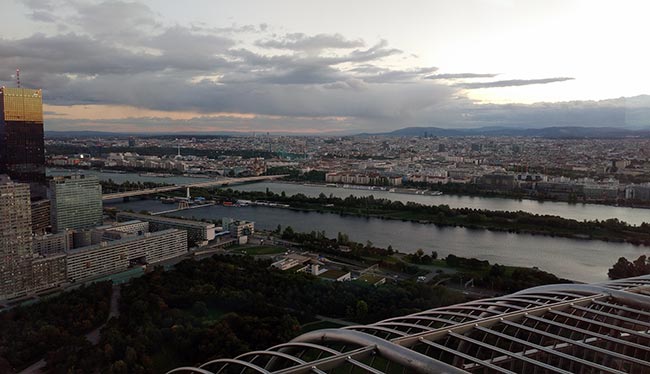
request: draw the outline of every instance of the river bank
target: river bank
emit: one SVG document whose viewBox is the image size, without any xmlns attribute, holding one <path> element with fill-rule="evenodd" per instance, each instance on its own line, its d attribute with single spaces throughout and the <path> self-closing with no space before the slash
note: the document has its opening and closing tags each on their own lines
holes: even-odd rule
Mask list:
<svg viewBox="0 0 650 374">
<path fill-rule="evenodd" d="M 650 229 L 647 224 L 632 226 L 622 223 L 617 220 L 597 221 L 580 221 L 554 216 L 533 214 L 522 212 L 510 212 L 479 210 L 464 208 L 450 208 L 446 206 L 432 206 L 414 203 L 405 204 L 384 199 L 376 199 L 372 196 L 339 198 L 323 196 L 312 198 L 301 195 L 276 194 L 272 192 L 242 191 L 228 189 L 216 191 L 219 197 L 253 200 L 263 200 L 288 205 L 288 209 L 303 211 L 322 212 L 382 219 L 408 221 L 441 226 L 463 227 L 471 229 L 484 229 L 494 231 L 565 237 L 575 239 L 592 239 L 617 242 L 626 242 L 636 245 L 650 246 Z"/>
<path fill-rule="evenodd" d="M 535 266 L 563 278 L 586 282 L 606 281 L 607 271 L 620 257 L 635 258 L 646 252 L 646 248 L 624 243 L 570 239 L 566 238 L 471 229 L 459 227 L 445 227 L 408 221 L 380 219 L 336 214 L 298 211 L 258 206 L 232 207 L 215 205 L 204 208 L 180 211 L 169 214 L 169 216 L 199 220 L 203 219 L 212 220 L 228 217 L 235 219 L 254 221 L 256 229 L 274 231 L 280 224 L 283 228 L 290 225 L 297 232 L 325 231 L 328 238 L 336 238 L 339 232 L 348 234 L 350 240 L 364 243 L 369 240 L 376 246 L 387 248 L 389 245 L 403 253 L 415 253 L 420 247 L 426 252 L 437 251 L 440 258 L 453 254 L 459 256 L 487 260 L 492 263 L 529 267 Z M 167 210 L 168 206 L 156 200 L 133 200 L 128 202 L 110 202 L 106 206 L 124 210 L 128 209 L 138 212 L 144 210 L 152 212 Z"/>
<path fill-rule="evenodd" d="M 650 221 L 650 212 L 646 209 L 578 203 L 570 204 L 560 202 L 510 199 L 495 197 L 464 196 L 448 194 L 440 196 L 426 196 L 410 194 L 392 193 L 385 191 L 367 191 L 311 185 L 305 185 L 298 183 L 274 182 L 261 182 L 234 186 L 230 187 L 238 190 L 259 191 L 270 190 L 277 193 L 284 191 L 289 195 L 300 193 L 312 197 L 317 197 L 321 193 L 338 197 L 357 196 L 373 196 L 406 203 L 410 201 L 430 205 L 447 205 L 452 208 L 466 208 L 508 211 L 523 211 L 535 214 L 548 215 L 555 215 L 565 218 L 580 220 L 608 219 L 613 218 L 635 225 Z M 116 183 L 131 182 L 150 182 L 164 184 L 184 184 L 197 182 L 195 177 L 152 177 L 142 176 L 137 173 L 110 173 L 91 170 L 86 172 L 104 181 L 112 180 Z M 52 176 L 70 174 L 80 170 L 56 168 L 47 168 L 47 175 Z"/>
<path fill-rule="evenodd" d="M 243 191 L 270 191 L 279 194 L 283 192 L 287 195 L 302 194 L 309 197 L 318 197 L 321 193 L 327 196 L 345 198 L 349 196 L 362 197 L 372 196 L 404 203 L 413 202 L 428 205 L 446 205 L 452 208 L 466 208 L 495 211 L 526 212 L 533 214 L 558 216 L 581 221 L 586 220 L 603 220 L 614 218 L 632 225 L 639 225 L 645 222 L 650 222 L 650 210 L 641 208 L 619 207 L 595 204 L 586 204 L 582 203 L 570 204 L 562 202 L 544 201 L 525 199 L 511 199 L 496 197 L 482 197 L 445 194 L 438 196 L 412 194 L 392 193 L 387 191 L 351 189 L 330 187 L 324 185 L 293 183 L 278 181 L 237 185 L 230 187 L 234 190 Z"/>
<path fill-rule="evenodd" d="M 338 188 L 348 190 L 363 190 L 377 192 L 384 192 L 403 194 L 427 196 L 438 196 L 443 195 L 459 197 L 469 197 L 493 199 L 505 199 L 517 201 L 521 201 L 525 200 L 533 202 L 546 203 L 557 203 L 571 205 L 589 205 L 626 208 L 643 209 L 647 210 L 647 213 L 650 217 L 650 202 L 646 204 L 640 204 L 635 202 L 604 200 L 568 201 L 549 197 L 539 198 L 533 196 L 513 193 L 489 191 L 481 191 L 475 192 L 469 191 L 459 192 L 443 187 L 446 185 L 428 185 L 408 184 L 397 187 L 371 186 L 361 185 L 333 186 L 330 183 L 309 181 L 294 181 L 285 179 L 269 182 L 272 183 L 282 183 L 317 187 Z"/>
</svg>

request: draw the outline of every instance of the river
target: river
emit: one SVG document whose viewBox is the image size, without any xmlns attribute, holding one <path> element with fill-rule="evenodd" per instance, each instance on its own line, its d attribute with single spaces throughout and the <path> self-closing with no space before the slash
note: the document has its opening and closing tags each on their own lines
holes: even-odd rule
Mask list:
<svg viewBox="0 0 650 374">
<path fill-rule="evenodd" d="M 277 193 L 284 191 L 287 195 L 301 193 L 311 197 L 317 197 L 320 193 L 344 198 L 351 195 L 360 196 L 371 196 L 404 202 L 410 201 L 428 205 L 438 205 L 445 204 L 453 208 L 468 208 L 505 211 L 523 211 L 535 214 L 546 215 L 554 215 L 577 220 L 589 220 L 615 218 L 634 225 L 638 225 L 644 222 L 650 222 L 650 209 L 611 206 L 598 204 L 571 204 L 564 202 L 545 202 L 527 199 L 515 199 L 450 195 L 433 196 L 398 193 L 331 187 L 320 185 L 310 185 L 276 182 L 259 182 L 259 183 L 239 185 L 230 188 L 246 191 L 265 191 L 266 188 Z"/>
<path fill-rule="evenodd" d="M 376 197 L 405 202 L 410 201 L 431 205 L 445 204 L 453 208 L 470 208 L 490 210 L 513 211 L 523 211 L 535 214 L 548 215 L 554 215 L 577 220 L 588 220 L 616 218 L 622 221 L 635 225 L 650 221 L 650 209 L 611 206 L 596 204 L 570 204 L 563 202 L 544 202 L 526 199 L 515 199 L 451 195 L 431 196 L 397 193 L 329 187 L 322 185 L 307 185 L 291 183 L 273 182 L 261 182 L 257 183 L 231 186 L 231 188 L 247 191 L 263 191 L 267 189 L 277 193 L 284 191 L 288 195 L 302 193 L 308 196 L 315 197 L 322 193 L 338 197 L 374 195 Z M 98 176 L 102 180 L 111 179 L 117 183 L 121 183 L 125 181 L 140 182 L 146 181 L 171 184 L 182 184 L 199 182 L 206 179 L 182 176 L 164 177 L 156 177 L 131 173 L 124 174 L 103 172 L 92 170 L 85 170 L 81 172 Z M 48 168 L 48 175 L 63 175 L 77 172 L 73 170 L 58 168 Z"/>
<path fill-rule="evenodd" d="M 621 256 L 631 259 L 647 252 L 647 248 L 626 244 L 508 233 L 439 226 L 374 218 L 353 217 L 327 213 L 301 212 L 284 209 L 261 207 L 233 207 L 211 206 L 203 208 L 199 208 L 176 212 L 171 215 L 187 218 L 197 218 L 218 219 L 226 217 L 256 221 L 256 227 L 264 229 L 275 229 L 279 223 L 284 227 L 288 225 L 301 232 L 320 231 L 325 230 L 327 237 L 336 237 L 339 232 L 347 233 L 351 240 L 361 242 L 372 241 L 376 246 L 386 247 L 390 245 L 403 252 L 411 253 L 421 247 L 428 253 L 435 249 L 441 257 L 451 254 L 488 260 L 492 263 L 525 266 L 535 266 L 565 278 L 586 282 L 606 281 L 607 270 Z M 154 200 L 141 200 L 107 204 L 124 209 L 156 211 L 167 210 L 171 207 Z"/>
</svg>

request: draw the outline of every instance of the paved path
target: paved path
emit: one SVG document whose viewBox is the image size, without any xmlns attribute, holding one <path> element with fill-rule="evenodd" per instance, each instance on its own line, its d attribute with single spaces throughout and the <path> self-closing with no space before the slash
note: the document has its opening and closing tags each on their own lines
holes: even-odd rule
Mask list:
<svg viewBox="0 0 650 374">
<path fill-rule="evenodd" d="M 41 374 L 43 373 L 42 369 L 44 369 L 46 365 L 46 363 L 45 359 L 42 359 L 27 368 L 19 372 L 19 374 Z"/>
<path fill-rule="evenodd" d="M 119 300 L 121 292 L 121 287 L 118 285 L 114 285 L 111 297 L 111 303 L 107 320 L 105 323 L 88 333 L 85 337 L 94 345 L 98 345 L 100 338 L 100 333 L 101 329 L 105 326 L 107 321 L 114 317 L 116 318 L 119 317 Z"/>
<path fill-rule="evenodd" d="M 121 287 L 118 285 L 114 285 L 111 296 L 111 303 L 108 316 L 107 321 L 114 317 L 119 317 L 119 300 L 121 292 Z M 45 359 L 42 359 L 27 368 L 19 372 L 18 374 L 42 374 L 45 367 L 46 363 Z M 100 331 L 106 324 L 106 322 L 90 332 L 85 335 L 87 339 L 94 345 L 98 345 L 100 338 Z"/>
</svg>

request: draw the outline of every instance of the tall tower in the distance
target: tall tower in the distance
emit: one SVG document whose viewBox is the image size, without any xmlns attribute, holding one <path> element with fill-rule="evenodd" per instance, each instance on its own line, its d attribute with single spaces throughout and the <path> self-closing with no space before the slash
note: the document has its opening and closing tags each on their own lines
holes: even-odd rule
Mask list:
<svg viewBox="0 0 650 374">
<path fill-rule="evenodd" d="M 44 139 L 42 95 L 41 90 L 20 88 L 0 87 L 0 174 L 8 174 L 14 182 L 29 183 L 32 201 L 46 198 L 46 190 L 47 186 L 45 172 Z"/>
</svg>

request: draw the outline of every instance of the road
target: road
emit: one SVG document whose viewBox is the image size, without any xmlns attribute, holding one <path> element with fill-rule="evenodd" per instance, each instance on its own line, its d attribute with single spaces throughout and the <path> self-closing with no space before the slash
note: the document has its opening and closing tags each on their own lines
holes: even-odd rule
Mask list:
<svg viewBox="0 0 650 374">
<path fill-rule="evenodd" d="M 172 191 L 187 188 L 193 188 L 224 186 L 231 184 L 245 183 L 250 182 L 256 182 L 266 180 L 271 180 L 284 177 L 287 175 L 271 175 L 267 176 L 248 177 L 240 178 L 227 178 L 187 184 L 169 186 L 159 187 L 149 189 L 128 191 L 127 191 L 102 195 L 102 200 L 106 201 L 107 200 L 131 197 L 139 196 Z"/>
<path fill-rule="evenodd" d="M 121 285 L 114 285 L 111 297 L 111 302 L 109 310 L 109 314 L 107 319 L 105 323 L 90 332 L 85 335 L 88 341 L 89 341 L 94 345 L 98 344 L 101 336 L 100 335 L 101 330 L 111 318 L 115 317 L 115 318 L 119 317 L 119 301 L 121 293 Z"/>
<path fill-rule="evenodd" d="M 111 303 L 108 316 L 107 321 L 114 317 L 119 317 L 119 300 L 121 292 L 121 287 L 118 285 L 114 285 L 111 297 Z M 26 368 L 17 374 L 43 374 L 46 362 L 44 358 Z M 98 344 L 100 339 L 100 334 L 101 330 L 106 324 L 106 322 L 90 332 L 85 335 L 87 339 L 94 345 Z"/>
</svg>

